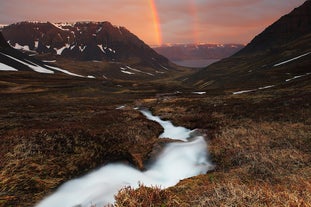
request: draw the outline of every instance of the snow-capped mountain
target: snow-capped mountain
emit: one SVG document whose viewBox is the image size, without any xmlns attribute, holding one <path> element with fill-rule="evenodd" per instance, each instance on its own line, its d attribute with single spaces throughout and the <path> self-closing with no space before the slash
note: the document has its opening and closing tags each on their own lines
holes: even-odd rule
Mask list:
<svg viewBox="0 0 311 207">
<path fill-rule="evenodd" d="M 160 54 L 166 57 L 172 61 L 187 60 L 194 59 L 192 60 L 199 59 L 222 59 L 228 57 L 232 55 L 243 48 L 245 46 L 241 44 L 216 44 L 200 43 L 198 44 L 167 44 L 156 47 L 154 47 L 154 50 Z"/>
<path fill-rule="evenodd" d="M 94 78 L 90 76 L 83 76 L 63 69 L 41 61 L 27 55 L 13 48 L 7 43 L 2 34 L 1 32 L 0 34 L 0 71 L 31 71 L 39 73 L 47 74 L 51 74 L 60 73 L 72 76 L 83 78 Z"/>
<path fill-rule="evenodd" d="M 1 30 L 5 38 L 12 47 L 23 50 L 32 51 L 38 53 L 46 53 L 58 55 L 79 60 L 95 60 L 120 61 L 129 60 L 134 58 L 141 60 L 141 62 L 147 66 L 154 67 L 159 67 L 159 64 L 167 68 L 169 62 L 166 58 L 158 54 L 141 40 L 124 27 L 115 26 L 108 22 L 88 22 L 66 23 L 58 23 L 56 24 L 48 22 L 21 22 L 3 27 Z"/>
</svg>

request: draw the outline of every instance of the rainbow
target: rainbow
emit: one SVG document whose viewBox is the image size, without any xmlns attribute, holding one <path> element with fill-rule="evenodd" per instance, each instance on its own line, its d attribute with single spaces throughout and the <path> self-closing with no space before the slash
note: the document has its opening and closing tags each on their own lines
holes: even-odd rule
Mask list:
<svg viewBox="0 0 311 207">
<path fill-rule="evenodd" d="M 149 4 L 151 9 L 153 21 L 154 27 L 156 38 L 157 43 L 158 45 L 162 45 L 162 36 L 160 28 L 160 24 L 157 8 L 155 2 L 155 0 L 149 0 Z"/>
<path fill-rule="evenodd" d="M 199 43 L 199 38 L 200 40 L 199 35 L 200 37 L 198 30 L 199 32 L 199 23 L 197 8 L 195 1 L 196 0 L 190 0 L 188 1 L 189 5 L 189 11 L 191 15 L 192 19 L 192 33 L 193 43 Z"/>
</svg>

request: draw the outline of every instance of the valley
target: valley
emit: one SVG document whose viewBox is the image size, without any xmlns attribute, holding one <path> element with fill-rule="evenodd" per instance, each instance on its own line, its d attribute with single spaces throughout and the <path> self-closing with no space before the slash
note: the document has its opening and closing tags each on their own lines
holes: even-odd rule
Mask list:
<svg viewBox="0 0 311 207">
<path fill-rule="evenodd" d="M 0 44 L 0 206 L 40 206 L 48 196 L 52 195 L 51 203 L 45 206 L 71 206 L 89 207 L 106 205 L 104 194 L 111 194 L 106 188 L 118 173 L 129 172 L 118 188 L 118 192 L 109 203 L 117 207 L 126 206 L 293 206 L 310 206 L 311 200 L 311 59 L 311 28 L 310 19 L 311 1 L 307 2 L 282 17 L 253 39 L 250 43 L 234 54 L 200 69 L 196 69 L 179 66 L 158 53 L 125 28 L 113 26 L 110 22 L 78 22 L 74 24 L 58 24 L 34 22 L 24 22 L 6 26 L 1 29 Z M 78 184 L 66 191 L 58 190 L 66 182 L 77 178 L 90 179 L 95 186 Z M 150 171 L 161 168 L 156 177 L 159 182 L 149 182 Z M 107 170 L 109 175 L 97 180 L 90 176 Z M 180 126 L 186 136 L 171 135 L 175 130 L 174 126 Z M 178 177 L 188 170 L 195 173 Z M 112 166 L 119 166 L 119 171 L 111 171 Z M 27 31 L 23 37 L 20 31 Z M 52 197 L 55 192 L 59 199 Z M 176 153 L 176 147 L 181 149 Z"/>
</svg>

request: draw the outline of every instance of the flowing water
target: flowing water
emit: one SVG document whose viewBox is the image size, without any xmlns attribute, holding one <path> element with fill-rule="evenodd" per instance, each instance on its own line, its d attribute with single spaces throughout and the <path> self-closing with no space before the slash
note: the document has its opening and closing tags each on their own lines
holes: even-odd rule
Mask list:
<svg viewBox="0 0 311 207">
<path fill-rule="evenodd" d="M 207 145 L 203 136 L 194 136 L 194 132 L 186 128 L 174 126 L 170 121 L 163 121 L 158 117 L 154 116 L 147 110 L 140 111 L 149 119 L 158 122 L 164 129 L 164 133 L 159 137 L 165 137 L 184 141 L 168 144 L 157 158 L 155 162 L 144 173 L 130 166 L 121 163 L 113 164 L 109 164 L 80 178 L 69 181 L 65 183 L 54 193 L 39 203 L 36 207 L 54 207 L 58 206 L 67 207 L 89 207 L 93 205 L 102 206 L 114 203 L 114 195 L 123 187 L 127 186 L 138 187 L 139 183 L 149 186 L 159 186 L 165 188 L 175 185 L 182 179 L 205 173 L 209 170 L 213 168 L 212 164 L 208 161 Z"/>
</svg>

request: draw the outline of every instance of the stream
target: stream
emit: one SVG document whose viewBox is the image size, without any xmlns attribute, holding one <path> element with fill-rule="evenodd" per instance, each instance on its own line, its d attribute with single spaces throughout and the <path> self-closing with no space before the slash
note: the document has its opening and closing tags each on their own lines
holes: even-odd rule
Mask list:
<svg viewBox="0 0 311 207">
<path fill-rule="evenodd" d="M 114 203 L 114 196 L 122 187 L 129 186 L 136 188 L 141 183 L 147 186 L 159 186 L 165 188 L 176 185 L 180 180 L 205 173 L 213 168 L 213 165 L 209 162 L 208 157 L 207 145 L 203 136 L 195 135 L 194 131 L 179 126 L 175 126 L 169 121 L 163 121 L 158 117 L 152 115 L 150 111 L 141 109 L 141 113 L 148 119 L 158 122 L 164 129 L 164 131 L 159 138 L 164 137 L 183 141 L 167 144 L 154 163 L 144 172 L 138 170 L 128 165 L 121 163 L 108 164 L 80 178 L 74 179 L 67 182 L 60 186 L 56 192 L 47 197 L 39 203 L 36 207 L 53 207 L 57 206 L 68 207 L 81 207 L 102 206 Z"/>
</svg>

